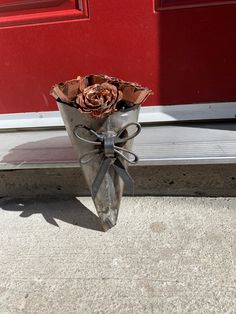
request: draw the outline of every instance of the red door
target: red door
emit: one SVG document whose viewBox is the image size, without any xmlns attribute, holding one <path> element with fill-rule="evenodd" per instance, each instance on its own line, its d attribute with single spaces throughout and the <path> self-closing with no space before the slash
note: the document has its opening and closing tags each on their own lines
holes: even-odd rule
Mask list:
<svg viewBox="0 0 236 314">
<path fill-rule="evenodd" d="M 90 73 L 102 73 L 120 77 L 126 80 L 136 81 L 153 89 L 155 94 L 146 102 L 147 106 L 235 101 L 236 97 L 236 1 L 198 0 L 91 0 L 0 0 L 0 113 L 9 113 L 57 110 L 54 101 L 49 95 L 50 88 L 55 83 Z"/>
</svg>

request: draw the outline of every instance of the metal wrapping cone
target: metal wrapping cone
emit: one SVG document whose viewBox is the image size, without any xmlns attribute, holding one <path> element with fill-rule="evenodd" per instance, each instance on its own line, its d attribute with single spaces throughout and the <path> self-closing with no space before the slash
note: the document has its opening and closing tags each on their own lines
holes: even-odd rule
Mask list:
<svg viewBox="0 0 236 314">
<path fill-rule="evenodd" d="M 111 228 L 116 224 L 123 191 L 125 185 L 129 192 L 133 193 L 133 181 L 127 170 L 128 163 L 133 164 L 137 162 L 138 158 L 131 150 L 134 137 L 140 132 L 141 126 L 137 123 L 140 105 L 152 94 L 151 90 L 136 83 L 124 81 L 118 78 L 100 74 L 91 74 L 83 77 L 79 76 L 75 79 L 54 85 L 51 90 L 51 94 L 56 100 L 70 138 L 79 160 L 88 185 L 98 214 L 101 220 L 104 230 Z"/>
<path fill-rule="evenodd" d="M 137 162 L 137 156 L 131 152 L 134 137 L 139 133 L 141 127 L 137 124 L 140 106 L 136 105 L 130 108 L 114 112 L 106 118 L 96 119 L 87 114 L 82 113 L 75 108 L 66 105 L 57 101 L 58 106 L 74 149 L 80 161 L 81 166 L 88 185 L 98 214 L 105 231 L 116 224 L 121 200 L 123 194 L 124 182 L 132 191 L 132 180 L 127 171 L 128 162 L 133 163 Z"/>
</svg>

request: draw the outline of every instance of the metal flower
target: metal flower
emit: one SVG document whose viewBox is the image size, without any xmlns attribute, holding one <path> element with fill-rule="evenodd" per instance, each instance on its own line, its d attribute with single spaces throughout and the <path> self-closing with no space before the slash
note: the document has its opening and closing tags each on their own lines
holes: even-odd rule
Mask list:
<svg viewBox="0 0 236 314">
<path fill-rule="evenodd" d="M 138 83 L 125 81 L 118 78 L 100 74 L 98 74 L 92 75 L 94 74 L 83 77 L 85 78 L 78 77 L 77 79 L 81 82 L 80 85 L 83 89 L 83 86 L 87 86 L 95 84 L 109 83 L 117 87 L 118 90 L 122 91 L 123 96 L 122 97 L 122 101 L 126 101 L 130 103 L 136 104 L 140 104 L 139 105 L 145 101 L 149 95 L 153 94 L 151 90 L 149 88 L 139 85 Z"/>
<path fill-rule="evenodd" d="M 100 74 L 94 74 L 83 77 L 78 77 L 76 79 L 55 85 L 52 89 L 51 94 L 53 96 L 58 100 L 76 108 L 81 112 L 89 114 L 94 118 L 104 118 L 121 108 L 120 103 L 124 104 L 125 103 L 131 106 L 135 105 L 139 105 L 146 100 L 148 96 L 152 94 L 151 90 L 136 83 L 124 81 L 118 78 Z"/>
<path fill-rule="evenodd" d="M 78 110 L 82 112 L 89 113 L 92 117 L 97 118 L 103 118 L 111 114 L 115 111 L 117 102 L 122 99 L 122 92 L 118 90 L 115 86 L 108 83 L 103 83 L 101 84 L 95 84 L 87 87 L 83 89 L 81 93 L 79 93 L 76 99 L 76 103 L 78 104 Z"/>
<path fill-rule="evenodd" d="M 79 92 L 80 92 L 79 87 L 79 81 L 76 79 L 68 81 L 67 81 L 64 83 L 60 83 L 53 86 L 51 91 L 51 95 L 56 99 L 62 100 L 61 101 L 69 104 L 75 101 L 76 98 Z"/>
</svg>

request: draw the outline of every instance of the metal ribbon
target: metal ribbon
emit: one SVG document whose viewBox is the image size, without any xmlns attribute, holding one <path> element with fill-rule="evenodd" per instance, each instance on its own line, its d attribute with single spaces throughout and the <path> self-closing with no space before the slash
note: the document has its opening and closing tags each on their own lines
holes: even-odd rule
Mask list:
<svg viewBox="0 0 236 314">
<path fill-rule="evenodd" d="M 117 145 L 124 145 L 129 140 L 137 136 L 141 132 L 141 127 L 139 123 L 130 123 L 126 125 L 117 133 L 113 131 L 109 131 L 98 133 L 84 125 L 77 125 L 74 129 L 74 135 L 80 140 L 86 143 L 91 144 L 98 146 L 98 148 L 90 151 L 82 155 L 79 160 L 82 165 L 90 162 L 98 154 L 103 154 L 103 158 L 95 178 L 92 185 L 92 197 L 95 198 L 106 174 L 109 171 L 110 167 L 113 167 L 117 174 L 122 178 L 129 193 L 133 194 L 133 180 L 126 169 L 123 160 L 126 160 L 128 163 L 133 164 L 137 163 L 138 159 L 138 156 L 132 152 Z M 79 134 L 79 129 L 84 129 L 88 131 L 96 137 L 96 141 L 89 140 L 83 137 Z M 127 128 L 131 126 L 136 126 L 136 131 L 129 135 Z M 132 158 L 127 157 L 124 153 L 128 155 L 134 157 Z M 127 136 L 123 136 L 126 132 Z"/>
</svg>

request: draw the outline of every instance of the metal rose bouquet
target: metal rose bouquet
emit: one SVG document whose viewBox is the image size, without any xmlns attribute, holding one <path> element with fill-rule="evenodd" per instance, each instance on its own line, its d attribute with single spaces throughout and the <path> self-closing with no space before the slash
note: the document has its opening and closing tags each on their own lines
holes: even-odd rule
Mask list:
<svg viewBox="0 0 236 314">
<path fill-rule="evenodd" d="M 104 229 L 107 230 L 116 224 L 121 200 L 123 193 L 124 183 L 131 194 L 133 190 L 133 181 L 127 170 L 128 163 L 133 164 L 138 161 L 138 157 L 131 151 L 133 139 L 140 131 L 141 127 L 138 123 L 138 116 L 141 102 L 144 102 L 151 93 L 151 90 L 136 83 L 127 82 L 117 78 L 98 74 L 100 75 L 90 75 L 54 85 L 52 89 L 51 94 L 56 100 L 68 133 L 79 160 L 96 208 Z"/>
</svg>

